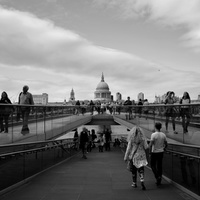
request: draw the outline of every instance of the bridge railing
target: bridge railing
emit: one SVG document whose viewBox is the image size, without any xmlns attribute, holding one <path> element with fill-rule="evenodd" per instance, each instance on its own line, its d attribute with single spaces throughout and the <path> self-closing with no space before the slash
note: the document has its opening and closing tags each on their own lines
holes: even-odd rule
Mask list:
<svg viewBox="0 0 200 200">
<path fill-rule="evenodd" d="M 179 104 L 173 105 L 155 104 L 139 106 L 135 105 L 131 106 L 119 106 L 113 107 L 107 106 L 103 112 L 101 106 L 65 106 L 67 105 L 59 106 L 47 106 L 35 105 L 33 106 L 0 104 L 0 140 L 0 144 L 7 144 L 12 143 L 26 139 L 26 141 L 30 141 L 29 139 L 34 137 L 36 141 L 51 139 L 66 131 L 74 128 L 69 126 L 73 119 L 80 120 L 82 116 L 90 114 L 98 114 L 107 113 L 118 116 L 147 130 L 151 132 L 154 130 L 154 125 L 156 121 L 162 122 L 162 130 L 166 133 L 167 137 L 171 138 L 186 144 L 191 144 L 200 145 L 200 104 L 193 104 L 183 105 Z M 30 130 L 28 135 L 21 132 L 23 123 L 22 116 L 22 110 L 25 108 L 30 109 L 28 124 Z M 8 122 L 8 133 L 4 133 L 6 124 L 5 125 L 6 118 Z M 174 109 L 173 117 L 166 112 L 170 109 Z M 166 131 L 166 123 L 168 123 L 168 131 Z M 183 112 L 181 111 L 186 108 L 188 112 Z M 187 126 L 187 130 L 184 130 L 183 126 Z M 175 128 L 175 133 L 173 129 L 173 123 Z"/>
<path fill-rule="evenodd" d="M 0 146 L 0 181 L 0 195 L 20 184 L 24 183 L 31 177 L 39 173 L 64 160 L 77 153 L 79 151 L 76 148 L 75 142 L 69 139 L 63 140 L 51 140 L 43 142 L 43 141 L 38 142 L 22 143 Z"/>
<path fill-rule="evenodd" d="M 0 144 L 8 144 L 23 141 L 45 141 L 56 137 L 60 134 L 64 133 L 73 129 L 73 126 L 70 126 L 71 122 L 76 118 L 76 121 L 81 120 L 81 116 L 87 112 L 87 109 L 84 109 L 84 112 L 80 114 L 76 111 L 80 108 L 79 107 L 73 106 L 51 106 L 33 105 L 35 106 L 27 105 L 20 105 L 0 104 Z M 29 131 L 27 130 L 22 130 L 23 125 L 24 123 L 28 124 Z M 22 119 L 25 117 L 25 120 Z"/>
<path fill-rule="evenodd" d="M 147 106 L 131 106 L 131 110 L 125 110 L 124 108 L 125 114 L 125 120 L 130 121 L 135 124 L 151 132 L 155 131 L 154 130 L 154 124 L 158 121 L 162 123 L 162 130 L 167 136 L 167 137 L 175 140 L 185 144 L 200 145 L 200 104 L 191 104 L 183 105 L 179 104 L 173 105 L 162 105 L 164 104 L 153 105 L 155 104 Z M 173 114 L 169 114 L 169 110 L 173 110 Z"/>
</svg>

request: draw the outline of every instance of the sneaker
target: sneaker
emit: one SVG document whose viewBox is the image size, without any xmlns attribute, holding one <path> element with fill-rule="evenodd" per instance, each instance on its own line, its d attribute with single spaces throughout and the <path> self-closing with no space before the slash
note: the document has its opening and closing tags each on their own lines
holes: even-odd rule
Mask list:
<svg viewBox="0 0 200 200">
<path fill-rule="evenodd" d="M 176 131 L 174 131 L 174 134 L 178 134 L 178 132 Z"/>
<path fill-rule="evenodd" d="M 131 186 L 135 188 L 137 188 L 137 184 L 133 182 Z"/>
</svg>

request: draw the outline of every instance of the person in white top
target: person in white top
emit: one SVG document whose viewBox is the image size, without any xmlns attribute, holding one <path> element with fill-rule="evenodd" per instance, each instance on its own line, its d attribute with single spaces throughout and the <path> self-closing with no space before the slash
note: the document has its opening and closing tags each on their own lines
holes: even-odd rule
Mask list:
<svg viewBox="0 0 200 200">
<path fill-rule="evenodd" d="M 162 125 L 160 122 L 156 122 L 155 125 L 155 132 L 151 134 L 151 138 L 149 146 L 150 151 L 149 152 L 149 153 L 151 157 L 151 167 L 153 172 L 156 179 L 156 184 L 159 185 L 161 184 L 162 176 L 162 163 L 164 151 L 167 146 L 167 142 L 166 135 L 162 132 L 160 131 L 162 127 Z"/>
</svg>

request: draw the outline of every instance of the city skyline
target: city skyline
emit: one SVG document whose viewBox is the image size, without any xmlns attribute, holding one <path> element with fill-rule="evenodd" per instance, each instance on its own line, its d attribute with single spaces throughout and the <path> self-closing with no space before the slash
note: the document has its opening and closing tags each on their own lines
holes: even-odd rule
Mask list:
<svg viewBox="0 0 200 200">
<path fill-rule="evenodd" d="M 93 92 L 103 71 L 106 80 L 113 95 L 120 91 L 124 100 L 128 96 L 136 100 L 138 95 L 141 91 L 149 101 L 153 102 L 156 95 L 162 95 L 168 91 L 174 91 L 177 96 L 181 97 L 184 91 L 188 91 L 192 99 L 197 99 L 200 92 L 199 81 L 200 71 L 199 67 L 200 61 L 200 4 L 199 0 L 188 1 L 184 0 L 163 1 L 155 0 L 110 0 L 74 0 L 65 1 L 59 0 L 8 0 L 0 0 L 0 26 L 1 30 L 0 39 L 0 89 L 7 92 L 10 99 L 16 102 L 23 86 L 28 85 L 32 94 L 48 93 L 50 102 L 60 102 L 67 98 L 72 87 L 76 93 L 76 99 L 94 99 Z"/>
</svg>

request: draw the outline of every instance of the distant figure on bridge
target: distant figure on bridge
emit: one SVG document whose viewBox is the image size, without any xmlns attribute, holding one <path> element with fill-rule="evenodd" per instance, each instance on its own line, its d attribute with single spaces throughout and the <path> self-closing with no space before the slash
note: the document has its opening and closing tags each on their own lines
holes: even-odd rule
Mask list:
<svg viewBox="0 0 200 200">
<path fill-rule="evenodd" d="M 8 122 L 9 116 L 13 110 L 13 107 L 9 106 L 5 106 L 7 105 L 3 106 L 0 106 L 0 125 L 1 127 L 0 132 L 8 133 Z M 9 98 L 8 97 L 7 93 L 4 91 L 3 93 L 2 91 L 0 102 L 0 104 L 12 104 Z"/>
<path fill-rule="evenodd" d="M 146 120 L 147 120 L 148 115 L 149 111 L 148 107 L 147 107 L 149 104 L 148 99 L 145 99 L 143 105 L 144 107 L 143 108 Z"/>
<path fill-rule="evenodd" d="M 110 142 L 112 141 L 111 136 L 111 130 L 107 129 L 106 130 L 104 134 L 105 134 L 105 151 L 110 151 Z"/>
<path fill-rule="evenodd" d="M 77 100 L 75 105 L 76 107 L 76 109 L 75 114 L 78 115 L 79 115 L 80 111 L 80 102 L 81 101 Z"/>
<path fill-rule="evenodd" d="M 137 171 L 139 174 L 141 185 L 143 190 L 146 190 L 146 188 L 144 184 L 144 165 L 145 167 L 148 163 L 147 161 L 145 149 L 149 148 L 148 147 L 147 141 L 145 136 L 141 128 L 137 127 L 134 126 L 130 131 L 130 136 L 124 158 L 124 161 L 131 161 L 133 166 L 132 167 L 132 179 L 133 181 L 131 186 L 135 188 L 137 187 Z"/>
<path fill-rule="evenodd" d="M 91 130 L 92 142 L 92 148 L 95 148 L 96 147 L 95 142 L 95 141 L 97 137 L 96 133 L 95 135 L 95 130 L 93 129 Z"/>
<path fill-rule="evenodd" d="M 77 129 L 75 129 L 73 141 L 74 141 L 75 149 L 78 150 L 78 147 L 79 137 Z"/>
<path fill-rule="evenodd" d="M 99 152 L 103 152 L 103 148 L 105 143 L 105 138 L 103 134 L 104 133 L 99 133 L 98 141 L 99 145 Z"/>
<path fill-rule="evenodd" d="M 88 132 L 86 128 L 84 126 L 83 129 L 80 134 L 80 148 L 82 151 L 82 158 L 87 159 L 86 155 L 86 151 L 88 140 Z"/>
<path fill-rule="evenodd" d="M 180 107 L 180 115 L 182 119 L 182 121 L 183 133 L 187 133 L 188 132 L 188 128 L 190 121 L 191 116 L 190 109 L 189 105 L 186 105 L 183 104 L 189 104 L 191 103 L 191 101 L 190 96 L 188 92 L 184 92 L 183 96 L 180 100 L 180 104 L 182 104 L 185 105 Z"/>
<path fill-rule="evenodd" d="M 95 105 L 93 101 L 91 100 L 89 104 L 91 112 L 91 114 L 92 116 L 95 108 Z"/>
<path fill-rule="evenodd" d="M 33 112 L 33 108 L 26 106 L 21 106 L 23 107 L 19 107 L 20 112 L 21 112 L 23 123 L 22 129 L 21 132 L 23 134 L 27 134 L 29 133 L 29 129 L 28 124 L 29 116 L 31 109 Z M 19 96 L 18 104 L 23 105 L 34 105 L 33 97 L 31 93 L 28 92 L 29 88 L 26 84 L 23 88 L 23 92 L 20 93 Z"/>
<path fill-rule="evenodd" d="M 124 103 L 125 109 L 126 109 L 126 113 L 128 113 L 128 118 L 126 118 L 130 120 L 132 117 L 132 100 L 131 102 L 130 97 L 127 97 L 127 99 Z"/>
<path fill-rule="evenodd" d="M 151 167 L 153 172 L 156 179 L 156 183 L 158 187 L 161 183 L 162 179 L 162 164 L 163 156 L 165 148 L 167 148 L 167 142 L 166 135 L 162 132 L 161 131 L 162 125 L 160 122 L 156 122 L 155 125 L 156 132 L 155 130 L 155 132 L 151 134 L 151 140 L 149 145 L 150 149 L 149 150 L 149 154 L 151 157 Z"/>
<path fill-rule="evenodd" d="M 142 111 L 142 107 L 141 107 L 143 104 L 142 99 L 139 99 L 138 104 L 136 105 L 140 106 L 138 108 L 139 119 L 141 117 Z"/>
<path fill-rule="evenodd" d="M 116 111 L 120 116 L 121 112 L 122 104 L 121 102 L 117 102 L 116 105 Z"/>
<path fill-rule="evenodd" d="M 171 116 L 173 131 L 174 131 L 174 135 L 175 134 L 179 133 L 175 130 L 175 120 L 177 112 L 174 106 L 167 106 L 166 109 L 166 120 L 165 124 L 166 128 L 166 133 L 168 133 L 168 127 L 169 119 Z M 175 102 L 175 93 L 172 91 L 168 91 L 166 95 L 165 104 L 168 105 L 173 105 Z"/>
</svg>

